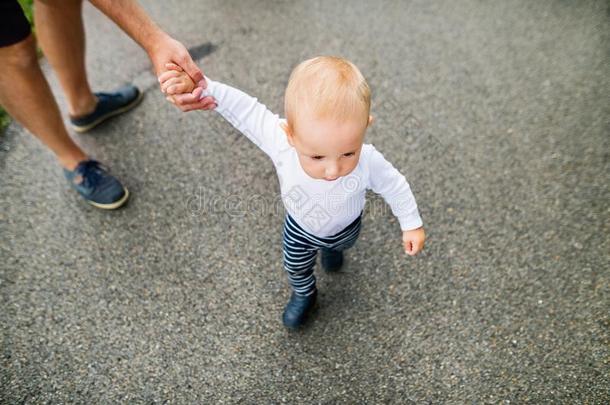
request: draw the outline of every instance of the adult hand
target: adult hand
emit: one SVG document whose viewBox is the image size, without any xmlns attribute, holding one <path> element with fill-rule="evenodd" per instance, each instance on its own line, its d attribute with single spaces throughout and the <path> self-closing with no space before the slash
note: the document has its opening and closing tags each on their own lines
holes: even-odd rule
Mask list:
<svg viewBox="0 0 610 405">
<path fill-rule="evenodd" d="M 149 56 L 152 62 L 157 76 L 166 71 L 166 64 L 173 63 L 179 66 L 182 70 L 188 74 L 196 85 L 195 89 L 190 93 L 173 95 L 166 98 L 184 112 L 195 110 L 209 110 L 215 107 L 215 101 L 213 97 L 205 97 L 200 99 L 202 92 L 207 86 L 203 73 L 197 66 L 192 59 L 188 51 L 183 44 L 167 35 L 165 35 L 149 50 Z"/>
<path fill-rule="evenodd" d="M 95 0 L 90 0 L 91 3 L 109 17 L 143 48 L 146 50 L 153 64 L 157 78 L 164 71 L 166 63 L 173 63 L 181 67 L 193 80 L 198 85 L 190 94 L 176 95 L 170 97 L 172 102 L 178 106 L 182 111 L 189 111 L 199 109 L 213 109 L 214 102 L 213 98 L 207 97 L 200 99 L 203 90 L 206 86 L 203 74 L 193 61 L 186 48 L 179 42 L 173 39 L 156 25 L 137 1 Z"/>
</svg>

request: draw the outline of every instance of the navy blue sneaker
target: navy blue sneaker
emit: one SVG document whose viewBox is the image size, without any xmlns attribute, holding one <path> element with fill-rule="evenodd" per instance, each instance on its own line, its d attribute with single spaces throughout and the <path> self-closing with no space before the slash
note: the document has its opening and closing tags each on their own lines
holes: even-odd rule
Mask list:
<svg viewBox="0 0 610 405">
<path fill-rule="evenodd" d="M 95 109 L 90 113 L 86 115 L 78 117 L 69 117 L 74 131 L 81 133 L 90 130 L 109 118 L 127 111 L 138 105 L 142 99 L 143 95 L 141 91 L 136 87 L 132 85 L 128 85 L 118 89 L 112 93 L 94 93 L 98 101 Z"/>
<path fill-rule="evenodd" d="M 98 162 L 94 160 L 87 160 L 79 163 L 77 167 L 72 171 L 64 169 L 64 175 L 74 189 L 88 202 L 96 207 L 109 210 L 118 208 L 126 202 L 129 196 L 129 193 L 116 178 L 109 173 L 107 169 Z"/>
<path fill-rule="evenodd" d="M 289 301 L 285 308 L 283 315 L 283 322 L 285 326 L 291 329 L 295 329 L 304 324 L 310 311 L 313 307 L 316 301 L 317 295 L 317 289 L 312 294 L 305 296 L 299 295 L 293 292 Z"/>
<path fill-rule="evenodd" d="M 340 270 L 343 264 L 344 258 L 343 251 L 339 251 L 325 250 L 323 249 L 321 253 L 321 262 L 323 269 L 327 272 L 336 272 Z"/>
</svg>

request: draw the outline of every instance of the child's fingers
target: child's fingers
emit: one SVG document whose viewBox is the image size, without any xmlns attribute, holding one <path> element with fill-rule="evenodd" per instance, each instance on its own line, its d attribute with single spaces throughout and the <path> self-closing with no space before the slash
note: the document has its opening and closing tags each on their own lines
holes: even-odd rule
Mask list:
<svg viewBox="0 0 610 405">
<path fill-rule="evenodd" d="M 417 255 L 423 248 L 423 241 L 418 239 L 415 239 L 411 240 L 404 240 L 403 242 L 405 251 L 408 255 L 413 256 Z"/>
<path fill-rule="evenodd" d="M 405 252 L 410 255 L 412 255 L 413 248 L 412 244 L 410 240 L 403 240 L 403 244 Z"/>
<path fill-rule="evenodd" d="M 183 72 L 183 69 L 178 65 L 170 62 L 165 64 L 166 69 L 171 70 L 177 71 L 179 72 Z"/>
<path fill-rule="evenodd" d="M 180 77 L 181 73 L 176 71 L 171 70 L 167 70 L 169 71 L 164 72 L 158 76 L 158 79 L 159 83 L 162 83 L 172 78 Z"/>
<path fill-rule="evenodd" d="M 184 87 L 182 83 L 176 82 L 177 83 L 172 83 L 165 88 L 165 94 L 169 94 L 171 96 L 185 92 Z"/>
<path fill-rule="evenodd" d="M 423 248 L 424 243 L 423 240 L 415 239 L 415 240 L 407 242 L 405 244 L 409 243 L 409 249 L 406 248 L 405 246 L 405 250 L 409 255 L 414 256 L 418 254 Z"/>
<path fill-rule="evenodd" d="M 162 83 L 161 86 L 161 90 L 166 93 L 170 87 L 174 87 L 183 84 L 183 80 L 180 79 L 182 78 L 170 78 Z"/>
<path fill-rule="evenodd" d="M 217 104 L 214 102 L 207 101 L 206 98 L 196 103 L 192 104 L 187 107 L 182 111 L 201 110 L 211 110 L 216 108 Z"/>
<path fill-rule="evenodd" d="M 200 99 L 200 101 L 201 109 L 205 110 L 214 109 L 217 107 L 217 103 L 215 99 L 211 96 L 207 96 L 205 97 Z"/>
<path fill-rule="evenodd" d="M 197 89 L 192 93 L 175 95 L 176 104 L 181 110 L 185 112 L 195 110 L 208 110 L 212 109 L 216 107 L 216 103 L 214 97 L 206 97 L 199 99 L 201 95 L 201 88 L 198 92 Z"/>
<path fill-rule="evenodd" d="M 203 91 L 201 88 L 195 88 L 192 92 L 188 93 L 178 94 L 174 95 L 179 102 L 179 104 L 191 104 L 197 102 L 199 102 Z"/>
<path fill-rule="evenodd" d="M 173 95 L 175 95 L 185 93 L 189 91 L 190 89 L 188 85 L 185 83 L 181 82 L 173 85 L 170 85 L 166 90 L 166 94 Z"/>
<path fill-rule="evenodd" d="M 198 99 L 202 98 L 203 90 L 204 89 L 200 87 L 196 87 L 191 93 L 195 100 L 200 100 Z"/>
<path fill-rule="evenodd" d="M 161 88 L 162 92 L 167 94 L 169 88 L 174 86 L 177 84 L 174 78 L 161 84 Z"/>
<path fill-rule="evenodd" d="M 171 78 L 180 76 L 180 72 L 169 70 L 162 73 L 158 76 L 158 81 L 161 82 L 165 81 Z"/>
<path fill-rule="evenodd" d="M 182 106 L 193 104 L 199 101 L 197 97 L 192 93 L 185 93 L 183 94 L 178 94 L 174 95 L 177 105 Z"/>
</svg>

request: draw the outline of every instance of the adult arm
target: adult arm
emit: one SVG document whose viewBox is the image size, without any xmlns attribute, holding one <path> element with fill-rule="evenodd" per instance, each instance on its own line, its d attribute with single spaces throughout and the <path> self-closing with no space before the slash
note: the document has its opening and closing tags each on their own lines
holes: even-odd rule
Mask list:
<svg viewBox="0 0 610 405">
<path fill-rule="evenodd" d="M 164 71 L 166 63 L 174 63 L 182 68 L 193 80 L 198 85 L 192 93 L 174 96 L 174 102 L 181 110 L 186 111 L 198 109 L 211 109 L 215 101 L 210 97 L 200 98 L 202 92 L 207 85 L 202 72 L 193 61 L 187 49 L 178 41 L 174 39 L 162 30 L 149 16 L 136 0 L 89 0 L 92 4 L 112 20 L 128 35 L 146 51 L 152 63 L 157 76 Z"/>
</svg>

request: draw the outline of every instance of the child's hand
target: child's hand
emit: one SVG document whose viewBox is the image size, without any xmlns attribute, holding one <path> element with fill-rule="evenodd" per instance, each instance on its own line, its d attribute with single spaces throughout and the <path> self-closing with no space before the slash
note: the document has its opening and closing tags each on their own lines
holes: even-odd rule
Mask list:
<svg viewBox="0 0 610 405">
<path fill-rule="evenodd" d="M 403 241 L 405 251 L 408 255 L 413 256 L 420 252 L 424 248 L 425 234 L 423 227 L 421 227 L 413 230 L 403 231 L 402 239 Z"/>
<path fill-rule="evenodd" d="M 196 85 L 189 76 L 180 66 L 172 63 L 167 63 L 165 66 L 167 70 L 158 77 L 159 83 L 160 81 L 162 91 L 169 96 L 192 92 L 196 87 Z"/>
<path fill-rule="evenodd" d="M 180 108 L 183 112 L 200 109 L 206 110 L 215 109 L 217 106 L 215 99 L 211 96 L 204 96 L 202 87 L 196 87 L 196 85 L 187 73 L 179 66 L 173 63 L 167 63 L 164 68 L 169 69 L 157 77 L 161 85 L 161 89 L 166 95 L 166 99 Z"/>
</svg>

